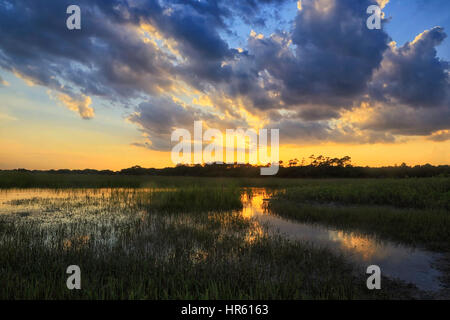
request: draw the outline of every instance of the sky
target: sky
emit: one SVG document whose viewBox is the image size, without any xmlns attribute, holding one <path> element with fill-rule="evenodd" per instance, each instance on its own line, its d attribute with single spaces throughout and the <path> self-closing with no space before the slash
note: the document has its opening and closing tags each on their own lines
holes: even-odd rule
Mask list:
<svg viewBox="0 0 450 320">
<path fill-rule="evenodd" d="M 353 165 L 382 166 L 400 164 L 450 164 L 450 41 L 447 36 L 450 29 L 450 2 L 446 0 L 181 0 L 0 0 L 0 169 L 26 168 L 31 169 L 120 169 L 137 165 L 157 168 L 176 165 L 171 161 L 171 134 L 175 129 L 184 128 L 192 132 L 194 121 L 202 121 L 205 128 L 229 129 L 244 128 L 280 130 L 280 160 L 308 158 L 311 154 L 335 157 L 351 156 Z M 366 25 L 367 8 L 375 3 L 383 9 L 382 29 L 369 30 Z M 81 10 L 81 31 L 66 28 L 67 6 L 77 4 Z"/>
</svg>

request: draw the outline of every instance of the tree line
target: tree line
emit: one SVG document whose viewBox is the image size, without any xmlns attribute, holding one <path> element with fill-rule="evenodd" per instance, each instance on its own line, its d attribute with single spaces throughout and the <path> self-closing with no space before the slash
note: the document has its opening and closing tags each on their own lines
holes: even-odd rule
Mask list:
<svg viewBox="0 0 450 320">
<path fill-rule="evenodd" d="M 287 162 L 280 161 L 280 167 L 276 177 L 291 178 L 396 178 L 419 177 L 433 177 L 437 176 L 450 177 L 450 165 L 445 165 L 435 166 L 428 164 L 423 165 L 409 166 L 404 163 L 398 166 L 372 167 L 353 166 L 351 163 L 351 157 L 347 156 L 340 158 L 331 158 L 320 155 L 318 156 L 312 155 L 306 159 L 292 159 Z M 162 176 L 194 176 L 217 177 L 260 177 L 260 165 L 242 164 L 225 164 L 211 163 L 213 164 L 181 165 L 159 169 L 153 168 L 144 168 L 138 165 L 118 171 L 85 169 L 86 170 L 73 170 L 67 169 L 40 171 L 36 170 L 17 169 L 11 171 L 26 172 L 43 172 L 59 174 L 88 174 L 111 175 L 139 175 Z"/>
</svg>

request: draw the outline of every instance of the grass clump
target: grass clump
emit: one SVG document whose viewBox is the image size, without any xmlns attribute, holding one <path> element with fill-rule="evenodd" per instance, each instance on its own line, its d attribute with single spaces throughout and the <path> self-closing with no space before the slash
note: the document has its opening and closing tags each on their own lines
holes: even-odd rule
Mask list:
<svg viewBox="0 0 450 320">
<path fill-rule="evenodd" d="M 219 211 L 242 209 L 241 196 L 241 191 L 237 188 L 208 188 L 188 187 L 166 192 L 152 192 L 150 197 L 149 208 L 156 210 L 175 212 L 201 212 L 214 210 Z"/>
</svg>

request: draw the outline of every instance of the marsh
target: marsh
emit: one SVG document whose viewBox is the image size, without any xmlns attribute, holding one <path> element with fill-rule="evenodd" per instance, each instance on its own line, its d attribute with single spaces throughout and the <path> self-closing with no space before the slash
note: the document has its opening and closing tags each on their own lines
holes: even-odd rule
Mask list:
<svg viewBox="0 0 450 320">
<path fill-rule="evenodd" d="M 446 208 L 448 179 L 384 180 L 329 180 L 237 179 L 141 178 L 138 187 L 64 188 L 37 188 L 19 189 L 9 188 L 0 190 L 0 249 L 2 289 L 1 296 L 7 299 L 178 299 L 396 299 L 444 297 L 446 293 L 447 273 L 444 262 L 447 254 L 449 216 Z M 382 290 L 367 290 L 365 268 L 372 263 L 380 265 L 383 277 Z M 65 269 L 70 265 L 79 265 L 82 271 L 83 290 L 67 290 Z M 415 189 L 425 199 L 416 199 L 407 206 L 407 195 Z M 390 229 L 381 225 L 404 229 L 402 233 L 390 234 Z M 431 206 L 427 204 L 431 194 L 440 201 Z M 351 224 L 345 222 L 349 215 L 361 217 Z M 390 195 L 385 201 L 381 183 Z M 371 199 L 370 205 L 362 205 L 365 199 Z M 360 193 L 357 198 L 352 195 L 352 191 Z M 362 190 L 372 194 L 369 198 Z M 372 223 L 385 219 L 385 223 Z"/>
</svg>

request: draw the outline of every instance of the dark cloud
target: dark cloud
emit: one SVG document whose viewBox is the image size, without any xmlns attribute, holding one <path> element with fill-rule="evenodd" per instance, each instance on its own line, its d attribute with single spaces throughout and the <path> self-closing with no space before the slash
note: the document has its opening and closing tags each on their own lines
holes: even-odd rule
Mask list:
<svg viewBox="0 0 450 320">
<path fill-rule="evenodd" d="M 281 128 L 281 136 L 287 140 L 306 139 L 313 141 L 328 141 L 370 143 L 378 141 L 393 142 L 393 135 L 427 135 L 450 128 L 449 63 L 436 57 L 436 48 L 446 37 L 444 30 L 438 27 L 424 32 L 414 41 L 397 48 L 389 45 L 391 40 L 385 30 L 368 30 L 366 8 L 376 0 L 303 0 L 290 30 L 274 30 L 273 34 L 265 37 L 252 32 L 245 48 L 239 50 L 228 43 L 224 35 L 231 33 L 237 17 L 255 28 L 264 24 L 263 18 L 276 13 L 277 8 L 286 2 L 297 8 L 294 0 L 132 0 L 61 0 L 57 1 L 31 0 L 4 1 L 0 2 L 0 67 L 34 83 L 49 88 L 59 100 L 84 118 L 91 118 L 94 114 L 89 97 L 100 97 L 113 104 L 128 106 L 138 101 L 148 101 L 138 105 L 129 120 L 138 125 L 150 140 L 143 145 L 155 149 L 169 148 L 171 130 L 176 127 L 190 128 L 195 120 L 201 119 L 218 128 L 247 127 L 247 121 L 241 110 L 269 122 L 269 126 Z M 362 102 L 377 104 L 373 119 L 335 127 L 344 112 L 358 109 Z M 169 96 L 177 95 L 185 102 L 192 98 L 188 95 L 191 89 L 209 96 L 215 105 L 208 111 L 175 103 Z M 65 27 L 66 7 L 73 3 L 82 8 L 82 31 L 70 31 Z M 147 35 L 139 26 L 152 25 L 156 33 L 150 41 L 142 41 Z"/>
<path fill-rule="evenodd" d="M 403 105 L 384 105 L 381 107 L 377 108 L 375 112 L 370 119 L 361 125 L 361 129 L 366 129 L 375 130 L 381 132 L 390 132 L 397 135 L 426 136 L 438 131 L 450 128 L 450 107 L 428 109 L 430 108 L 421 108 L 419 109 Z"/>
<path fill-rule="evenodd" d="M 276 32 L 269 37 L 263 37 L 255 33 L 249 36 L 247 49 L 240 53 L 232 49 L 220 50 L 225 53 L 219 61 L 205 58 L 193 59 L 186 65 L 181 66 L 185 81 L 205 92 L 209 85 L 231 97 L 240 99 L 249 110 L 258 114 L 265 113 L 271 115 L 270 110 L 285 109 L 296 110 L 298 115 L 305 120 L 320 120 L 337 118 L 341 109 L 349 109 L 359 105 L 362 98 L 367 92 L 368 84 L 374 72 L 380 66 L 384 51 L 388 48 L 389 36 L 382 30 L 369 30 L 366 26 L 366 7 L 377 2 L 371 0 L 359 1 L 322 1 L 320 6 L 313 0 L 302 1 L 302 10 L 298 12 L 293 29 L 285 32 Z M 333 4 L 324 12 L 324 3 Z"/>
<path fill-rule="evenodd" d="M 135 112 L 128 117 L 128 121 L 138 125 L 140 129 L 143 133 L 147 141 L 134 144 L 138 146 L 144 146 L 151 149 L 158 150 L 170 150 L 172 146 L 171 143 L 171 135 L 174 130 L 178 128 L 193 131 L 194 121 L 204 121 L 204 125 L 205 129 L 209 127 L 222 129 L 231 128 L 235 128 L 239 126 L 239 122 L 230 121 L 230 119 L 222 119 L 216 115 L 210 112 L 193 107 L 189 105 L 182 105 L 173 101 L 170 98 L 163 97 L 159 98 L 154 98 L 147 102 L 142 103 L 137 107 Z"/>
<path fill-rule="evenodd" d="M 152 94 L 172 85 L 170 59 L 154 46 L 144 43 L 133 28 L 137 18 L 132 14 L 126 14 L 125 1 L 60 1 L 20 0 L 7 7 L 0 7 L 0 31 L 2 38 L 0 45 L 0 67 L 21 75 L 36 84 L 73 96 L 79 94 L 101 96 L 111 100 L 121 100 L 138 96 L 142 92 Z M 71 4 L 78 4 L 82 10 L 82 30 L 73 31 L 66 29 L 65 22 L 67 17 L 66 8 Z"/>
<path fill-rule="evenodd" d="M 371 0 L 359 1 L 344 0 L 340 1 L 323 1 L 303 0 L 302 5 L 302 10 L 298 12 L 292 32 L 275 34 L 269 38 L 253 37 L 249 39 L 249 54 L 254 60 L 254 66 L 258 72 L 265 71 L 269 76 L 259 75 L 259 79 L 271 84 L 270 88 L 278 94 L 279 98 L 284 105 L 291 108 L 312 104 L 321 106 L 322 111 L 325 105 L 334 110 L 352 107 L 355 101 L 366 93 L 367 85 L 374 71 L 379 67 L 388 43 L 389 38 L 383 30 L 370 30 L 366 27 L 367 7 L 376 2 Z M 265 94 L 265 100 L 261 99 L 262 93 L 256 90 L 255 107 L 264 109 L 279 106 Z M 334 117 L 337 111 L 329 111 L 330 116 Z M 306 116 L 312 112 L 305 112 Z M 268 90 L 264 87 L 266 94 Z"/>
<path fill-rule="evenodd" d="M 283 141 L 283 143 L 297 143 L 314 144 L 318 142 L 322 142 L 328 140 L 332 133 L 332 129 L 324 122 L 307 122 L 298 120 L 288 119 L 282 119 L 281 121 L 272 123 L 271 125 L 271 129 L 280 129 L 280 141 Z"/>
<path fill-rule="evenodd" d="M 371 85 L 372 96 L 383 101 L 389 100 L 415 107 L 425 107 L 429 108 L 446 106 L 449 107 L 450 101 L 450 79 L 449 75 L 450 67 L 449 63 L 438 58 L 435 47 L 442 43 L 447 36 L 442 27 L 436 27 L 421 34 L 412 42 L 409 42 L 399 48 L 393 47 L 386 51 L 384 59 L 380 69 L 376 74 Z"/>
<path fill-rule="evenodd" d="M 206 15 L 201 15 L 197 12 L 193 10 L 189 10 L 184 6 L 173 6 L 167 14 L 155 15 L 150 15 L 151 21 L 155 23 L 165 36 L 175 39 L 178 47 L 185 57 L 191 60 L 198 60 L 202 59 L 216 61 L 222 61 L 230 55 L 229 49 L 227 44 L 219 35 L 210 16 Z"/>
<path fill-rule="evenodd" d="M 270 126 L 271 128 L 280 130 L 280 140 L 284 143 L 290 144 L 313 145 L 322 143 L 333 142 L 351 144 L 369 144 L 382 142 L 383 143 L 391 143 L 395 141 L 395 137 L 388 132 L 379 132 L 375 130 L 367 130 L 363 132 L 352 126 L 347 124 L 341 127 L 335 127 L 324 121 L 304 121 L 297 119 L 283 119 L 277 122 L 273 122 Z"/>
<path fill-rule="evenodd" d="M 429 141 L 430 140 L 438 142 L 441 142 L 450 140 L 450 131 L 441 131 L 429 137 Z"/>
<path fill-rule="evenodd" d="M 297 0 L 200 0 L 174 0 L 170 1 L 162 1 L 168 5 L 178 5 L 191 8 L 201 15 L 213 18 L 214 25 L 226 29 L 230 27 L 230 18 L 233 22 L 237 16 L 238 17 L 248 24 L 261 26 L 265 25 L 265 19 L 270 12 L 277 12 L 279 7 L 285 3 L 295 3 Z"/>
<path fill-rule="evenodd" d="M 334 0 L 321 1 L 303 0 L 302 9 L 297 15 L 292 36 L 293 44 L 297 45 L 295 53 L 297 60 L 295 66 L 291 71 L 284 74 L 283 81 L 286 86 L 283 96 L 285 100 L 293 104 L 306 101 L 324 103 L 331 105 L 347 106 L 365 92 L 368 83 L 373 73 L 380 64 L 389 39 L 388 35 L 382 30 L 369 30 L 366 25 L 367 15 L 365 10 L 376 1 L 367 0 L 360 1 L 346 0 L 332 1 Z M 271 69 L 276 70 L 275 64 Z"/>
<path fill-rule="evenodd" d="M 338 112 L 327 107 L 322 106 L 318 105 L 318 106 L 303 107 L 301 111 L 298 112 L 299 117 L 305 120 L 319 120 L 328 119 L 339 118 L 340 116 Z"/>
<path fill-rule="evenodd" d="M 142 103 L 136 108 L 136 112 L 131 115 L 128 120 L 138 125 L 143 133 L 150 139 L 146 144 L 149 148 L 157 150 L 169 150 L 171 146 L 171 132 L 177 128 L 188 128 L 192 127 L 196 117 L 195 112 L 192 108 L 187 109 L 167 98 L 157 98 L 148 102 Z"/>
<path fill-rule="evenodd" d="M 437 27 L 423 33 L 413 42 L 396 49 L 387 45 L 390 39 L 384 31 L 370 30 L 365 27 L 366 16 L 362 15 L 371 1 L 311 1 L 302 1 L 302 10 L 298 12 L 292 34 L 275 35 L 269 38 L 252 37 L 249 42 L 250 55 L 255 55 L 257 70 L 266 70 L 270 75 L 273 87 L 267 86 L 262 94 L 267 93 L 272 87 L 284 107 L 293 110 L 297 110 L 298 120 L 315 120 L 338 119 L 341 109 L 356 109 L 369 96 L 385 104 L 369 122 L 354 125 L 356 130 L 364 130 L 365 138 L 354 132 L 348 132 L 342 135 L 338 130 L 332 130 L 331 140 L 337 141 L 358 140 L 362 142 L 385 141 L 393 141 L 393 135 L 428 135 L 436 131 L 450 128 L 449 63 L 437 58 L 435 47 L 447 37 L 442 28 Z M 305 136 L 305 130 L 309 130 L 322 140 L 331 138 L 326 133 L 328 129 L 321 126 L 288 125 L 282 124 L 283 130 L 298 131 L 300 136 Z M 257 108 L 280 108 L 279 102 L 267 99 L 265 104 L 254 104 Z M 255 90 L 248 95 L 256 94 L 260 96 L 261 91 Z M 287 46 L 291 38 L 295 47 Z M 434 108 L 437 110 L 426 110 L 422 108 Z M 276 123 L 281 120 L 273 119 Z"/>
<path fill-rule="evenodd" d="M 368 128 L 380 131 L 388 131 L 398 135 L 419 135 L 426 136 L 438 131 L 450 128 L 450 63 L 438 58 L 435 47 L 444 41 L 446 35 L 443 29 L 439 27 L 435 27 L 417 36 L 413 42 L 409 42 L 400 47 L 393 45 L 385 54 L 381 67 L 376 73 L 370 85 L 371 97 L 381 102 L 383 107 L 378 108 L 374 117 L 364 124 L 362 128 Z M 435 141 L 441 141 L 436 137 Z"/>
</svg>

